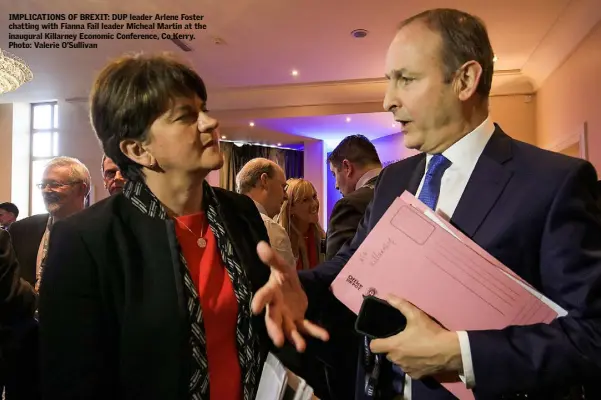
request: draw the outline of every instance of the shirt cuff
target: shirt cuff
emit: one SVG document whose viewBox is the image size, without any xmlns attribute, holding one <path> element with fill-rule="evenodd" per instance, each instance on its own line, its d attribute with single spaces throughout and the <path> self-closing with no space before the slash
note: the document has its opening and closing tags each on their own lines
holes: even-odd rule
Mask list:
<svg viewBox="0 0 601 400">
<path fill-rule="evenodd" d="M 460 379 L 462 380 L 468 389 L 473 389 L 475 386 L 475 378 L 472 359 L 470 346 L 469 337 L 466 331 L 457 331 L 460 346 L 463 368 L 463 373 L 459 375 Z"/>
</svg>

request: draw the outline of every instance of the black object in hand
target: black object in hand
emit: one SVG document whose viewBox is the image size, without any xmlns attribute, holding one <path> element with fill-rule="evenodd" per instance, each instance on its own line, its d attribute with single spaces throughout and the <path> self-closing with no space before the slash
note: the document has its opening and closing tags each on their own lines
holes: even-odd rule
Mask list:
<svg viewBox="0 0 601 400">
<path fill-rule="evenodd" d="M 396 335 L 404 330 L 406 326 L 406 318 L 399 310 L 389 304 L 389 303 L 374 296 L 365 296 L 359 313 L 355 323 L 355 329 L 359 334 L 364 335 L 371 339 L 385 338 Z"/>
</svg>

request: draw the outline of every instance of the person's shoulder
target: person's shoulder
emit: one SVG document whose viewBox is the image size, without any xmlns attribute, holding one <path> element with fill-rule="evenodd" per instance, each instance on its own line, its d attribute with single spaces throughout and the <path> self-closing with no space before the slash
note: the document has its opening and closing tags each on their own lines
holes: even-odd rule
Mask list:
<svg viewBox="0 0 601 400">
<path fill-rule="evenodd" d="M 373 196 L 374 190 L 374 186 L 363 186 L 345 196 L 343 199 L 352 204 L 358 202 L 362 203 L 366 200 L 369 201 Z"/>
<path fill-rule="evenodd" d="M 284 228 L 277 222 L 273 219 L 267 216 L 268 215 L 261 214 L 261 216 L 264 222 L 267 229 L 274 232 L 278 233 L 287 234 Z"/>
<path fill-rule="evenodd" d="M 128 199 L 121 193 L 106 198 L 81 211 L 76 213 L 65 219 L 55 223 L 53 229 L 62 226 L 62 229 L 70 229 L 85 234 L 89 233 L 100 234 L 106 231 L 110 225 L 114 222 L 117 216 L 123 212 L 121 208 L 127 207 Z"/>
<path fill-rule="evenodd" d="M 219 203 L 226 206 L 241 207 L 245 208 L 256 209 L 254 202 L 248 196 L 218 187 L 211 187 Z"/>
<path fill-rule="evenodd" d="M 19 228 L 23 226 L 34 225 L 47 222 L 49 216 L 50 215 L 46 213 L 44 214 L 38 214 L 24 218 L 20 220 L 13 222 L 10 227 L 12 229 Z"/>
<path fill-rule="evenodd" d="M 398 174 L 404 173 L 408 171 L 413 171 L 426 157 L 425 153 L 420 153 L 400 160 L 393 163 L 389 164 L 383 168 L 379 175 L 378 182 L 385 178 L 391 178 Z"/>
<path fill-rule="evenodd" d="M 35 214 L 37 215 L 30 216 L 14 222 L 8 227 L 8 231 L 11 236 L 12 240 L 19 241 L 27 240 L 29 235 L 31 234 L 32 230 L 36 231 L 40 229 L 44 229 L 48 221 L 49 214 Z"/>
<path fill-rule="evenodd" d="M 531 144 L 512 139 L 515 157 L 519 162 L 524 163 L 538 170 L 559 170 L 569 170 L 580 167 L 588 163 L 586 160 L 581 159 L 538 147 Z"/>
<path fill-rule="evenodd" d="M 355 191 L 339 199 L 334 205 L 331 212 L 332 216 L 333 216 L 346 210 L 355 209 L 356 195 L 352 195 L 357 191 Z"/>
</svg>

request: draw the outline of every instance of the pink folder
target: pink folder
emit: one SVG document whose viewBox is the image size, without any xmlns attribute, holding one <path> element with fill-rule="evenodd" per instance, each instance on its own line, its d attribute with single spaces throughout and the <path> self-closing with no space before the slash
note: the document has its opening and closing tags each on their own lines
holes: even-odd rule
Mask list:
<svg viewBox="0 0 601 400">
<path fill-rule="evenodd" d="M 340 273 L 331 286 L 334 295 L 354 312 L 358 313 L 364 296 L 369 294 L 384 298 L 388 294 L 394 294 L 409 301 L 434 318 L 446 328 L 453 331 L 468 330 L 501 329 L 510 325 L 527 325 L 537 323 L 548 323 L 560 315 L 565 315 L 565 311 L 537 292 L 527 283 L 409 193 L 405 192 L 389 208 Z M 443 385 L 460 399 L 473 399 L 473 393 L 461 382 Z"/>
</svg>

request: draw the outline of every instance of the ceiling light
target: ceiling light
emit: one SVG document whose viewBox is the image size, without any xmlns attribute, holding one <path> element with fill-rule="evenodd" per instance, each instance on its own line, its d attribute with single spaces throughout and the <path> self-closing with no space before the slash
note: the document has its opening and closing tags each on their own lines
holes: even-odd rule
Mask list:
<svg viewBox="0 0 601 400">
<path fill-rule="evenodd" d="M 498 58 L 495 54 L 493 57 L 493 63 L 497 62 Z"/>
<path fill-rule="evenodd" d="M 30 82 L 33 78 L 33 74 L 30 68 L 23 60 L 8 52 L 0 49 L 0 94 L 9 92 L 15 90 L 25 83 Z"/>
<path fill-rule="evenodd" d="M 298 71 L 296 70 L 292 70 L 291 75 L 294 76 L 298 76 Z"/>
<path fill-rule="evenodd" d="M 282 146 L 282 143 L 277 143 L 277 146 Z"/>
<path fill-rule="evenodd" d="M 224 135 L 220 137 L 223 139 L 226 139 L 226 136 Z"/>
<path fill-rule="evenodd" d="M 358 38 L 358 39 L 366 37 L 368 35 L 368 31 L 364 29 L 356 29 L 352 31 L 351 34 L 354 38 Z"/>
<path fill-rule="evenodd" d="M 255 123 L 251 121 L 249 124 L 249 126 L 254 127 L 255 125 Z"/>
<path fill-rule="evenodd" d="M 349 117 L 347 117 L 346 120 L 347 123 L 351 121 L 351 118 Z"/>
</svg>

